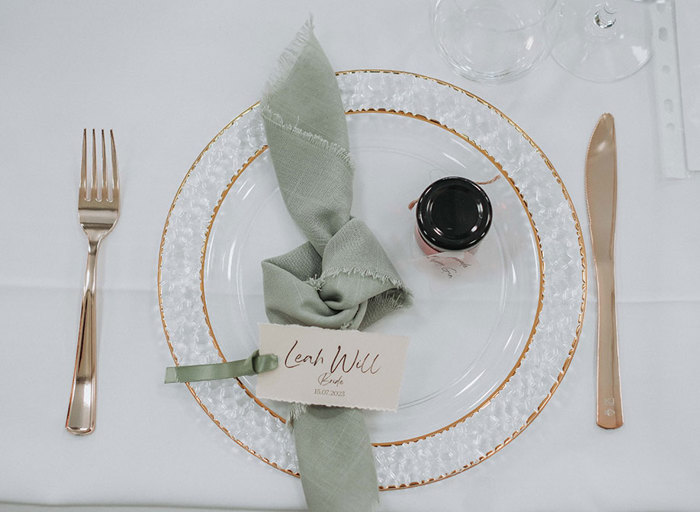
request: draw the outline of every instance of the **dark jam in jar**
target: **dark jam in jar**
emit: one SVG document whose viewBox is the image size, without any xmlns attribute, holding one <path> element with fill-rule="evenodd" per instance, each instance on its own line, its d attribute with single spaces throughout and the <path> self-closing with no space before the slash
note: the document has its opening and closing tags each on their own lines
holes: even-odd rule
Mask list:
<svg viewBox="0 0 700 512">
<path fill-rule="evenodd" d="M 492 208 L 489 198 L 481 187 L 472 181 L 462 177 L 446 177 L 431 184 L 421 195 L 416 205 L 417 231 L 418 244 L 427 255 L 447 251 L 473 250 L 485 236 L 490 227 L 492 219 Z"/>
</svg>

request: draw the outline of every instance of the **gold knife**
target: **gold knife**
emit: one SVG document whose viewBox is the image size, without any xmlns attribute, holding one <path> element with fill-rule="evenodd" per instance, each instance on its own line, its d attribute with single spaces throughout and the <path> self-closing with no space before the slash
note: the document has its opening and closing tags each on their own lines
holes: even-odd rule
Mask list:
<svg viewBox="0 0 700 512">
<path fill-rule="evenodd" d="M 597 423 L 601 428 L 612 429 L 619 428 L 623 422 L 618 353 L 615 301 L 614 266 L 614 242 L 617 192 L 617 162 L 614 120 L 612 114 L 606 113 L 601 116 L 591 138 L 588 150 L 585 170 L 586 194 L 590 229 L 597 280 L 598 298 L 597 396 Z"/>
</svg>

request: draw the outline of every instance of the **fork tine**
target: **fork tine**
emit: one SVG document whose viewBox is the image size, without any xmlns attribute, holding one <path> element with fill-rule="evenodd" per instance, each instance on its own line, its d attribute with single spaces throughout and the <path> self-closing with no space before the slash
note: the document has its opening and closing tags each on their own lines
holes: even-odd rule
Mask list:
<svg viewBox="0 0 700 512">
<path fill-rule="evenodd" d="M 102 160 L 102 182 L 101 201 L 108 201 L 108 193 L 107 170 L 107 161 L 105 141 L 105 137 L 104 128 L 101 131 L 101 138 Z"/>
<path fill-rule="evenodd" d="M 112 201 L 118 201 L 119 197 L 119 182 L 118 171 L 117 156 L 114 136 L 113 132 L 110 128 L 111 149 L 112 169 L 112 184 L 113 188 L 112 193 Z"/>
<path fill-rule="evenodd" d="M 96 146 L 95 131 L 93 128 L 92 133 L 92 172 L 91 177 L 92 179 L 90 200 L 97 200 L 97 171 L 96 150 Z"/>
<path fill-rule="evenodd" d="M 82 147 L 81 170 L 79 194 L 81 199 L 87 199 L 87 136 L 87 130 L 84 128 L 83 135 Z"/>
</svg>

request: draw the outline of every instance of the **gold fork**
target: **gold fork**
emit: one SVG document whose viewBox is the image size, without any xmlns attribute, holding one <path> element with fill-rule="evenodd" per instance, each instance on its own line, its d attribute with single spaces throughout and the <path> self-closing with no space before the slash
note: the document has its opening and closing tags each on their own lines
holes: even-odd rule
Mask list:
<svg viewBox="0 0 700 512">
<path fill-rule="evenodd" d="M 97 158 L 95 130 L 92 129 L 92 167 L 89 188 L 87 166 L 87 129 L 83 133 L 81 172 L 78 206 L 79 221 L 88 238 L 88 252 L 84 291 L 81 309 L 76 359 L 66 423 L 66 429 L 73 434 L 84 435 L 92 433 L 95 427 L 96 409 L 96 275 L 96 266 L 98 250 L 103 239 L 114 227 L 118 219 L 119 211 L 119 184 L 116 151 L 113 133 L 110 129 L 111 149 L 111 164 L 112 172 L 108 173 L 107 157 L 105 145 L 105 131 L 101 130 L 102 167 L 101 180 L 101 187 L 98 187 Z"/>
</svg>

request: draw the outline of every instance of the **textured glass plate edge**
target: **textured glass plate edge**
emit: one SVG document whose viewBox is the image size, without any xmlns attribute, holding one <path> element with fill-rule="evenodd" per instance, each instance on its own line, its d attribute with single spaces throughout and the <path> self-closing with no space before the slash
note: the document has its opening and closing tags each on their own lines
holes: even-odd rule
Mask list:
<svg viewBox="0 0 700 512">
<path fill-rule="evenodd" d="M 442 86 L 456 94 L 455 105 L 439 122 L 461 133 L 481 133 L 478 145 L 489 148 L 494 144 L 493 136 L 501 127 L 515 135 L 515 143 L 489 152 L 510 174 L 531 206 L 539 206 L 532 213 L 540 232 L 548 284 L 561 286 L 557 298 L 544 293 L 540 323 L 535 334 L 544 340 L 529 351 L 517 373 L 504 389 L 470 419 L 445 432 L 421 441 L 397 446 L 375 447 L 379 480 L 382 489 L 406 488 L 439 480 L 466 470 L 497 452 L 523 431 L 534 419 L 550 399 L 566 372 L 576 349 L 584 315 L 587 283 L 585 251 L 580 225 L 571 199 L 555 169 L 541 150 L 515 123 L 490 104 L 466 91 L 446 82 L 421 75 L 391 70 L 356 70 L 339 73 L 339 82 L 353 74 L 356 78 L 356 92 L 369 84 L 376 89 L 390 81 L 407 81 L 413 86 L 420 82 L 429 87 Z M 198 275 L 187 267 L 179 269 L 164 267 L 164 253 L 169 252 L 202 256 L 201 240 L 191 237 L 182 241 L 179 247 L 169 247 L 169 241 L 184 233 L 172 233 L 173 221 L 211 217 L 211 204 L 200 204 L 196 195 L 212 183 L 199 182 L 193 172 L 203 159 L 214 179 L 224 177 L 228 169 L 210 166 L 226 160 L 227 156 L 210 151 L 217 141 L 234 123 L 247 121 L 245 116 L 256 108 L 256 104 L 239 115 L 212 140 L 193 163 L 178 190 L 165 223 L 158 259 L 158 286 L 160 313 L 167 342 L 176 363 L 216 362 L 218 355 L 210 354 L 200 360 L 188 360 L 187 347 L 178 346 L 179 358 L 173 340 L 183 327 L 176 314 L 166 323 L 167 310 L 192 309 L 197 302 Z M 195 399 L 215 423 L 238 444 L 263 461 L 285 472 L 296 475 L 296 459 L 293 449 L 272 460 L 248 446 L 231 432 L 241 431 L 238 427 L 261 428 L 273 439 L 284 434 L 264 421 L 249 421 L 254 401 L 238 386 L 223 387 L 220 383 L 196 383 L 188 386 Z M 216 399 L 223 404 L 242 395 L 247 398 L 236 409 L 235 419 L 224 411 L 215 414 Z M 182 287 L 186 292 L 179 304 L 168 304 L 168 294 L 164 292 L 163 274 L 168 274 L 167 290 Z M 253 128 L 251 137 L 234 141 L 238 148 L 259 149 L 262 135 Z M 348 110 L 364 110 L 363 97 L 343 92 Z M 479 104 L 477 114 L 455 119 L 449 113 L 462 112 L 469 99 Z M 549 211 L 546 205 L 538 204 L 542 197 L 562 198 L 555 211 Z M 431 105 L 420 105 L 427 98 L 419 97 L 409 110 L 428 112 Z M 197 329 L 191 334 L 197 340 L 208 340 L 207 330 Z M 564 321 L 564 330 L 551 329 L 555 317 Z M 494 436 L 499 439 L 498 444 L 473 441 Z M 178 210 L 178 204 L 188 193 L 188 208 Z M 514 402 L 519 411 L 508 409 Z M 547 346 L 546 339 L 552 340 L 553 346 Z M 487 408 L 490 414 L 478 414 Z M 273 417 L 255 404 L 269 418 Z M 563 263 L 556 258 L 567 257 Z M 355 102 L 348 108 L 347 101 Z"/>
</svg>

